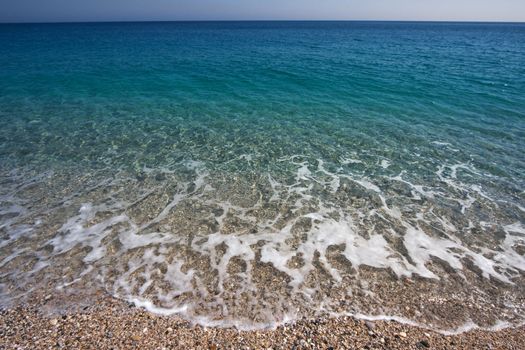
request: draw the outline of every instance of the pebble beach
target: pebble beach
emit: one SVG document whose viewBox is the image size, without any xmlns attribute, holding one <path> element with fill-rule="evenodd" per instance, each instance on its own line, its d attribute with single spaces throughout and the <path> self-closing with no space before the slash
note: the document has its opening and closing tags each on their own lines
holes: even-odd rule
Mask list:
<svg viewBox="0 0 525 350">
<path fill-rule="evenodd" d="M 54 301 L 43 298 L 35 301 L 34 305 L 24 305 L 0 311 L 0 349 L 216 349 L 525 349 L 525 326 L 494 331 L 476 330 L 450 335 L 441 334 L 427 329 L 406 325 L 391 321 L 368 321 L 347 317 L 316 319 L 304 319 L 269 330 L 241 331 L 231 328 L 208 328 L 194 325 L 177 317 L 155 315 L 135 306 L 109 297 L 101 297 L 96 304 L 81 308 L 77 311 L 56 315 L 45 314 L 46 304 Z"/>
</svg>

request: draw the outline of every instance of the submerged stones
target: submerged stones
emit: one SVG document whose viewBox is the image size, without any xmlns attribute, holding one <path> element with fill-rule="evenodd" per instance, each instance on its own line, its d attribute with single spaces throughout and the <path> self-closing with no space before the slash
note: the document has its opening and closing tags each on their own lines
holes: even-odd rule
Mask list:
<svg viewBox="0 0 525 350">
<path fill-rule="evenodd" d="M 497 210 L 483 202 L 476 207 L 480 214 L 467 208 L 464 194 L 459 198 L 444 189 L 410 184 L 401 175 L 380 177 L 348 172 L 321 161 L 309 162 L 307 158 L 284 159 L 283 169 L 259 173 L 246 172 L 232 173 L 197 163 L 181 164 L 181 171 L 144 171 L 141 179 L 125 176 L 100 179 L 92 191 L 81 192 L 60 203 L 48 216 L 38 216 L 46 225 L 32 225 L 37 217 L 2 216 L 8 223 L 2 229 L 8 236 L 4 250 L 15 256 L 1 268 L 14 291 L 19 281 L 59 286 L 66 289 L 87 288 L 100 282 L 110 293 L 158 312 L 183 314 L 186 318 L 219 325 L 248 324 L 258 327 L 304 316 L 351 313 L 393 315 L 444 328 L 452 328 L 470 318 L 483 325 L 495 323 L 498 317 L 484 318 L 476 305 L 483 305 L 494 314 L 513 320 L 519 318 L 520 308 L 509 314 L 504 307 L 520 300 L 523 282 L 517 274 L 523 257 L 519 223 L 514 226 L 482 223 L 479 218 L 493 218 Z M 29 251 L 37 252 L 22 273 L 17 267 L 19 261 L 29 261 Z M 443 304 L 452 309 L 450 320 L 442 311 Z M 506 294 L 506 304 L 489 302 Z M 20 232 L 20 238 L 13 236 L 8 232 Z M 476 303 L 465 303 L 474 297 Z"/>
</svg>

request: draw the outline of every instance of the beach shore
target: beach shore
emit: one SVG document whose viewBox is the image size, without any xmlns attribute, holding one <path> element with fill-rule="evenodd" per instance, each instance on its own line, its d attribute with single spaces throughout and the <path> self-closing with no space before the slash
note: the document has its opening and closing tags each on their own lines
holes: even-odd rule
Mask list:
<svg viewBox="0 0 525 350">
<path fill-rule="evenodd" d="M 240 331 L 233 329 L 209 328 L 194 325 L 177 317 L 157 316 L 127 303 L 104 295 L 92 306 L 81 307 L 73 312 L 50 315 L 46 312 L 49 303 L 54 302 L 49 297 L 36 300 L 30 305 L 19 306 L 11 309 L 5 309 L 0 312 L 0 349 L 48 349 L 53 348 L 76 349 L 127 349 L 131 348 L 150 349 L 428 349 L 525 349 L 525 326 L 497 331 L 488 331 L 476 330 L 455 335 L 444 335 L 425 329 L 388 321 L 370 322 L 349 317 L 302 320 L 270 330 Z"/>
</svg>

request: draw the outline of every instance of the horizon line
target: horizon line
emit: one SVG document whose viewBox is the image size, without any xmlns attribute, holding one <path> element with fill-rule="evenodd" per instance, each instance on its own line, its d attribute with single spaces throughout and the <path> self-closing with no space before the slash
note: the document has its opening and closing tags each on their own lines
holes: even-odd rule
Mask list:
<svg viewBox="0 0 525 350">
<path fill-rule="evenodd" d="M 128 23 L 185 23 L 222 22 L 366 22 L 401 23 L 460 23 L 483 24 L 525 24 L 525 21 L 486 20 L 424 20 L 380 19 L 180 19 L 176 20 L 109 20 L 97 21 L 93 20 L 81 21 L 8 21 L 0 21 L 0 25 L 9 24 L 95 24 Z"/>
</svg>

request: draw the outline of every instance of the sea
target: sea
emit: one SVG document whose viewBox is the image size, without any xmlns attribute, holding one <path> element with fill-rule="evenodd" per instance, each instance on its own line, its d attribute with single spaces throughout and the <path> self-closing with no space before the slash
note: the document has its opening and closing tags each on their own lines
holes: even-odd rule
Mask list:
<svg viewBox="0 0 525 350">
<path fill-rule="evenodd" d="M 259 22 L 162 22 L 136 23 L 0 24 L 0 307 L 29 304 L 43 295 L 66 295 L 57 312 L 66 312 L 75 306 L 75 296 L 103 293 L 158 314 L 175 315 L 204 326 L 260 330 L 306 318 L 349 316 L 372 320 L 395 320 L 445 332 L 455 332 L 473 328 L 496 329 L 525 323 L 525 23 L 488 23 L 263 21 Z"/>
</svg>

